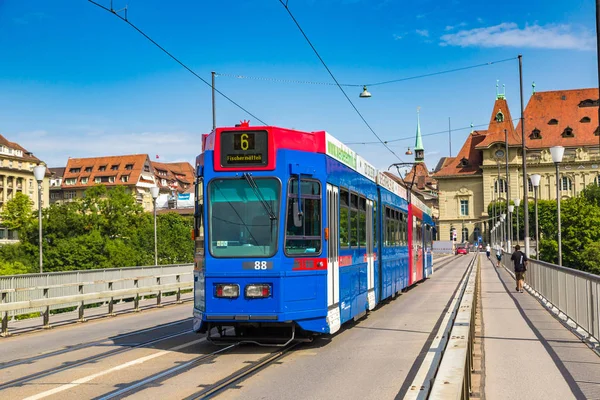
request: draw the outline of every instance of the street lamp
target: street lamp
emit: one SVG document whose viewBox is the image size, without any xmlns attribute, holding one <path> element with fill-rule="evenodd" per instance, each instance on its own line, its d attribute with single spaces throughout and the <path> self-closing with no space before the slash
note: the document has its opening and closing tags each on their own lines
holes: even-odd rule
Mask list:
<svg viewBox="0 0 600 400">
<path fill-rule="evenodd" d="M 517 245 L 519 245 L 520 236 L 519 227 L 519 213 L 518 209 L 520 205 L 521 201 L 520 197 L 513 200 L 513 201 L 516 208 L 517 225 L 516 230 L 516 235 Z"/>
<path fill-rule="evenodd" d="M 535 220 L 536 242 L 536 259 L 539 260 L 539 236 L 538 213 L 538 192 L 541 178 L 541 174 L 534 174 L 529 177 L 534 188 L 535 215 Z"/>
<path fill-rule="evenodd" d="M 503 241 L 506 242 L 506 231 L 507 231 L 505 223 L 506 219 L 506 214 L 504 213 L 501 214 L 502 229 L 502 233 Z"/>
<path fill-rule="evenodd" d="M 561 233 L 561 212 L 560 205 L 561 201 L 560 197 L 559 180 L 559 165 L 562 161 L 565 150 L 563 146 L 555 146 L 550 148 L 552 159 L 555 164 L 556 168 L 556 184 L 557 218 L 557 225 L 558 231 L 557 235 L 558 241 L 558 265 L 562 267 L 562 256 Z"/>
<path fill-rule="evenodd" d="M 155 266 L 158 265 L 157 258 L 157 222 L 156 205 L 156 201 L 158 197 L 159 193 L 159 187 L 155 186 L 150 188 L 150 192 L 153 199 L 154 221 L 154 250 Z"/>
<path fill-rule="evenodd" d="M 367 91 L 367 87 L 365 85 L 363 88 L 363 92 L 358 96 L 361 98 L 370 98 L 371 96 L 370 92 Z"/>
<path fill-rule="evenodd" d="M 508 205 L 509 220 L 508 221 L 510 234 L 509 235 L 510 240 L 508 248 L 511 249 L 512 241 L 512 235 L 513 231 L 512 218 L 514 210 L 514 205 L 510 204 L 512 205 Z"/>
<path fill-rule="evenodd" d="M 42 234 L 42 185 L 43 181 L 46 171 L 46 166 L 39 164 L 33 168 L 34 177 L 38 183 L 38 209 L 39 231 L 39 263 L 40 273 L 43 273 L 43 257 Z"/>
</svg>

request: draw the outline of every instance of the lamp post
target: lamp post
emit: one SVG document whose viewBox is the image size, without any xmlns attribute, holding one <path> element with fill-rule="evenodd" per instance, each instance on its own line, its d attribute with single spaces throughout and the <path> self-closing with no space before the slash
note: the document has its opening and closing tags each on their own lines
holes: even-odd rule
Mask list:
<svg viewBox="0 0 600 400">
<path fill-rule="evenodd" d="M 561 205 L 559 181 L 559 165 L 563 158 L 564 152 L 564 146 L 555 146 L 550 148 L 552 159 L 555 164 L 556 168 L 556 190 L 557 212 L 557 223 L 558 255 L 558 265 L 562 267 L 562 256 L 561 233 L 561 212 L 560 205 Z"/>
<path fill-rule="evenodd" d="M 506 213 L 502 213 L 501 215 L 502 229 L 502 237 L 504 242 L 507 243 L 507 231 L 505 221 L 506 223 Z"/>
<path fill-rule="evenodd" d="M 516 208 L 516 216 L 517 222 L 516 233 L 516 237 L 517 245 L 519 245 L 520 236 L 519 227 L 519 213 L 518 209 L 520 205 L 521 201 L 521 199 L 519 198 L 517 198 L 513 200 Z"/>
<path fill-rule="evenodd" d="M 514 210 L 514 205 L 510 204 L 512 205 L 508 205 L 508 211 L 509 217 L 508 222 L 510 234 L 509 233 L 510 241 L 511 242 L 512 242 L 512 233 L 513 231 L 512 218 Z M 512 244 L 513 243 L 509 243 L 509 250 L 512 249 Z"/>
<path fill-rule="evenodd" d="M 150 188 L 150 192 L 153 199 L 154 222 L 154 252 L 155 266 L 158 265 L 157 254 L 157 222 L 156 203 L 159 193 L 159 187 L 155 186 Z"/>
<path fill-rule="evenodd" d="M 504 129 L 505 137 L 505 162 L 506 184 L 506 202 L 507 208 L 509 203 L 510 195 L 510 187 L 509 164 L 509 154 L 508 137 L 508 133 L 506 129 Z M 512 222 L 509 215 L 509 219 L 511 223 L 510 230 L 507 229 L 507 247 L 510 251 L 511 247 L 512 237 Z M 507 227 L 508 229 L 508 221 L 507 219 Z"/>
<path fill-rule="evenodd" d="M 520 92 L 521 113 L 520 117 L 522 146 L 521 150 L 522 164 L 524 200 L 524 237 L 525 253 L 529 258 L 529 230 L 528 207 L 527 193 L 528 183 L 526 155 L 525 127 L 523 94 L 522 71 L 522 55 L 518 54 L 519 68 Z"/>
<path fill-rule="evenodd" d="M 38 184 L 38 209 L 39 231 L 39 263 L 40 273 L 43 273 L 43 256 L 42 233 L 42 185 L 46 170 L 46 167 L 43 165 L 36 165 L 33 170 L 34 176 Z"/>
<path fill-rule="evenodd" d="M 535 214 L 535 221 L 536 243 L 536 259 L 539 260 L 539 236 L 538 213 L 538 193 L 541 177 L 541 175 L 537 174 L 530 175 L 530 179 L 534 188 L 534 192 Z"/>
</svg>

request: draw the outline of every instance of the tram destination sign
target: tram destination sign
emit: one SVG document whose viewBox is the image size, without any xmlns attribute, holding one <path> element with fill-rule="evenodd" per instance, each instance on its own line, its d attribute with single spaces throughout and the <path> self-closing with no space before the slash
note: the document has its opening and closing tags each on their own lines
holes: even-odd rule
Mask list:
<svg viewBox="0 0 600 400">
<path fill-rule="evenodd" d="M 264 166 L 268 164 L 268 131 L 223 131 L 220 136 L 221 166 L 230 168 L 239 167 Z"/>
</svg>

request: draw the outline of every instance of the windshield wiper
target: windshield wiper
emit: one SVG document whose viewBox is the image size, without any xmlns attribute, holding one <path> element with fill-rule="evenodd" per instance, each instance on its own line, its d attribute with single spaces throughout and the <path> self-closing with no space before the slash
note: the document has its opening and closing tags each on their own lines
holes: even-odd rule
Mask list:
<svg viewBox="0 0 600 400">
<path fill-rule="evenodd" d="M 263 196 L 258 186 L 252 176 L 248 173 L 244 173 L 243 176 L 246 180 L 256 196 L 269 216 L 270 220 L 276 220 L 277 218 L 275 214 L 270 206 L 266 201 Z"/>
</svg>

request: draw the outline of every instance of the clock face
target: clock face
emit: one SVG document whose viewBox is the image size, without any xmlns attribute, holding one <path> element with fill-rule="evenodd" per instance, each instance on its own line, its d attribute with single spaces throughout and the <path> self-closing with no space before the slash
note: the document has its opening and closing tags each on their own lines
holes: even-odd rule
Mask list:
<svg viewBox="0 0 600 400">
<path fill-rule="evenodd" d="M 504 151 L 502 150 L 498 150 L 495 152 L 495 156 L 499 158 L 504 156 Z"/>
</svg>

